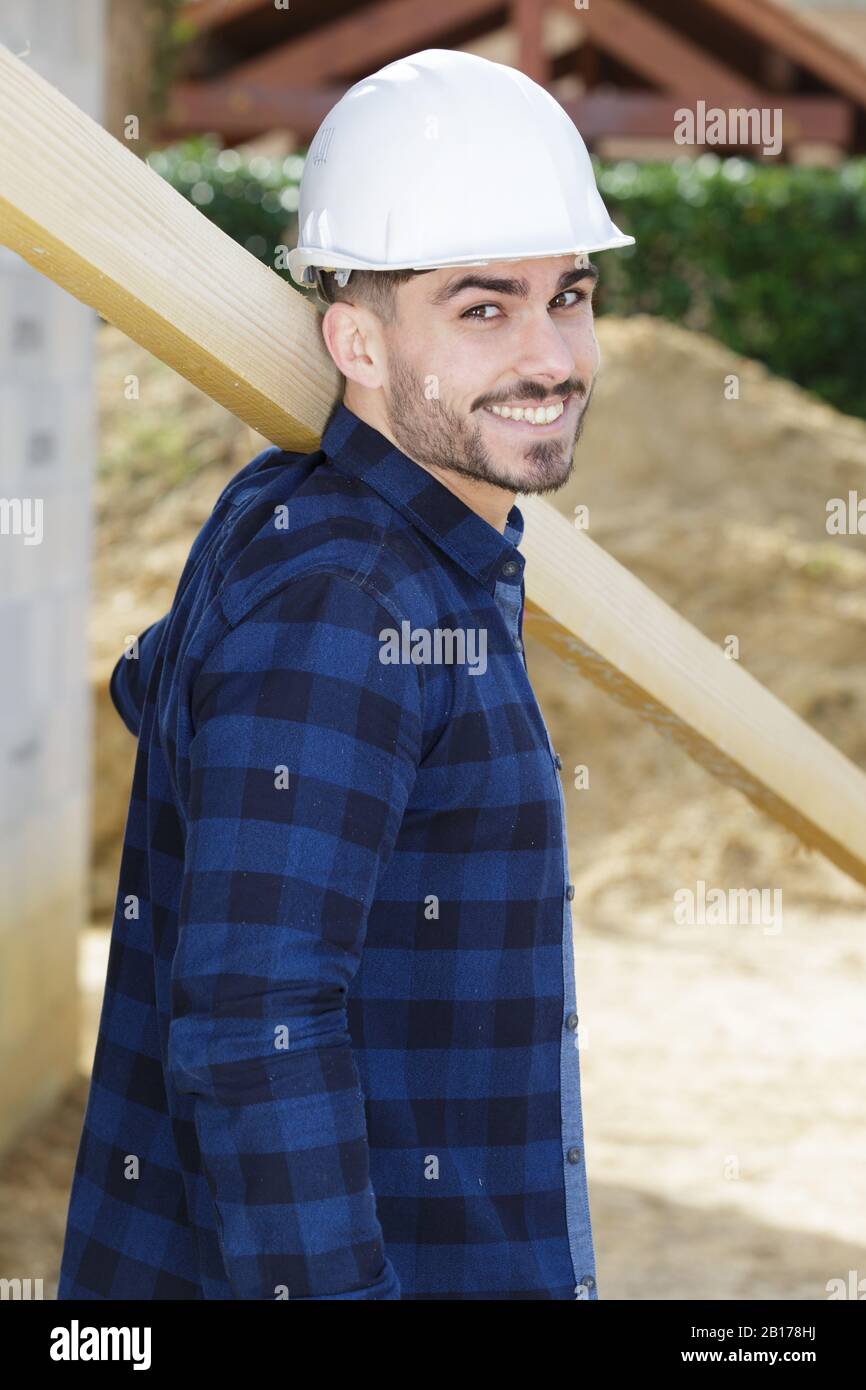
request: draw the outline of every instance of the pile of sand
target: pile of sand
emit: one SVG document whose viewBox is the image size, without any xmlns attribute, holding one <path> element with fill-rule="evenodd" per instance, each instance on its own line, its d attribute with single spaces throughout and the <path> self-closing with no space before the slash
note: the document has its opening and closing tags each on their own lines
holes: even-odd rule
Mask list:
<svg viewBox="0 0 866 1390">
<path fill-rule="evenodd" d="M 858 765 L 866 769 L 866 537 L 827 534 L 827 499 L 866 493 L 866 423 L 842 415 L 708 338 L 645 316 L 599 322 L 602 367 L 570 484 L 554 497 L 554 505 L 571 518 L 578 503 L 589 507 L 590 536 L 718 645 L 735 634 L 742 665 Z M 527 645 L 531 675 L 566 769 L 585 763 L 590 769 L 591 790 L 568 792 L 573 869 L 584 920 L 668 902 L 675 887 L 701 876 L 708 882 L 789 887 L 801 901 L 863 904 L 865 891 L 688 759 L 685 755 L 539 647 Z M 732 376 L 737 378 L 738 399 L 729 399 Z"/>
</svg>

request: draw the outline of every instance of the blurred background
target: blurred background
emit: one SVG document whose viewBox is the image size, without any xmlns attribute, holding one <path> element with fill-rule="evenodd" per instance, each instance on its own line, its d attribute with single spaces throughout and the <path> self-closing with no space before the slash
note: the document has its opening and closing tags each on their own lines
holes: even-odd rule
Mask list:
<svg viewBox="0 0 866 1390">
<path fill-rule="evenodd" d="M 582 131 L 611 217 L 637 244 L 599 256 L 598 329 L 603 364 L 570 484 L 552 500 L 568 517 L 587 507 L 592 537 L 716 643 L 735 634 L 744 666 L 864 770 L 866 766 L 866 533 L 829 534 L 827 501 L 866 492 L 866 3 L 765 0 L 308 0 L 2 0 L 0 41 L 62 90 L 265 265 L 295 240 L 298 187 L 307 147 L 326 112 L 353 81 L 424 47 L 459 48 L 520 68 L 550 89 Z M 563 767 L 568 814 L 587 1160 L 602 1299 L 823 1299 L 830 1279 L 866 1279 L 866 897 L 863 889 L 529 639 L 527 664 Z M 0 248 L 0 494 L 46 499 L 45 535 L 38 546 L 0 532 L 0 1277 L 42 1279 L 45 1298 L 54 1298 L 68 1194 L 93 1056 L 135 746 L 108 699 L 108 677 L 126 642 L 167 611 L 192 541 L 226 481 L 267 442 L 11 253 Z M 674 894 L 702 880 L 709 886 L 782 892 L 782 930 L 747 923 L 684 929 L 674 922 Z M 726 145 L 699 115 L 715 107 L 763 112 L 764 135 L 726 127 Z M 690 137 L 681 141 L 683 108 L 696 114 Z M 765 138 L 776 111 L 780 143 Z"/>
</svg>

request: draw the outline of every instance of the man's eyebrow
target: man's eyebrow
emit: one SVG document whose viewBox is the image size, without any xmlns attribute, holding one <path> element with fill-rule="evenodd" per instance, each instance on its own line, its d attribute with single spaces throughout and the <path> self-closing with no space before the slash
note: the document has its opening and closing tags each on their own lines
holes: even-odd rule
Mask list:
<svg viewBox="0 0 866 1390">
<path fill-rule="evenodd" d="M 530 286 L 524 278 L 507 278 L 470 273 L 448 283 L 434 294 L 429 301 L 434 307 L 448 303 L 466 289 L 475 288 L 487 292 L 524 299 L 528 298 Z M 588 276 L 595 283 L 599 274 L 598 269 L 593 263 L 583 267 L 566 270 L 560 277 L 553 295 L 560 293 Z"/>
</svg>

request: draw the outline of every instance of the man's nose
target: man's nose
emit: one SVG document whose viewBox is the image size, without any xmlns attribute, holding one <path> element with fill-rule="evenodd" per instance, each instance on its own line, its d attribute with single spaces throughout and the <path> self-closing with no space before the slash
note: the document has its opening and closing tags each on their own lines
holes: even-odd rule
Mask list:
<svg viewBox="0 0 866 1390">
<path fill-rule="evenodd" d="M 569 340 L 546 312 L 527 322 L 520 339 L 519 357 L 514 366 L 516 376 L 526 379 L 536 379 L 541 385 L 547 378 L 551 390 L 573 379 L 587 381 L 592 375 L 593 358 L 588 346 L 577 358 L 574 340 Z"/>
</svg>

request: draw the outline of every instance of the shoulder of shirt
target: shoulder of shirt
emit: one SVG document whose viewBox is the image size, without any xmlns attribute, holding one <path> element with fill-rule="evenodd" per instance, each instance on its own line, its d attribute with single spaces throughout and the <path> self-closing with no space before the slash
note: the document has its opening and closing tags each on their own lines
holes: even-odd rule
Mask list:
<svg viewBox="0 0 866 1390">
<path fill-rule="evenodd" d="M 331 466 L 322 449 L 308 454 L 292 453 L 270 445 L 241 470 L 221 492 L 211 520 L 219 529 L 213 577 L 214 592 L 226 622 L 233 628 L 255 608 L 292 582 L 323 573 L 352 582 L 380 604 L 394 621 L 431 621 L 436 603 L 423 582 L 423 571 L 430 568 L 429 548 L 405 516 L 361 479 Z"/>
</svg>

